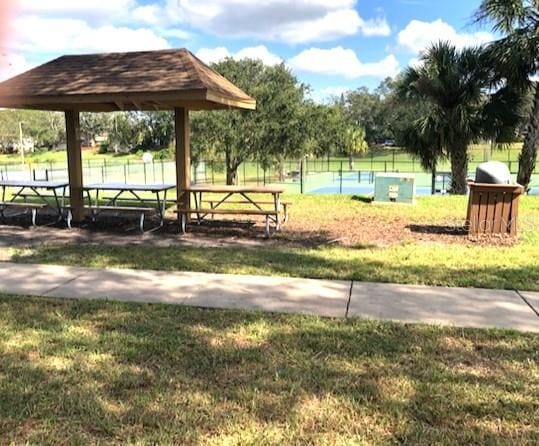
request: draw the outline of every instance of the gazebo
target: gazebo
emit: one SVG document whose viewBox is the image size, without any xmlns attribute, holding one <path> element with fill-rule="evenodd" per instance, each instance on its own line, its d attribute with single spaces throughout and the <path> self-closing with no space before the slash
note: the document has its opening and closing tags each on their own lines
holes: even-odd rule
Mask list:
<svg viewBox="0 0 539 446">
<path fill-rule="evenodd" d="M 255 109 L 257 103 L 244 92 L 208 66 L 186 49 L 63 56 L 0 83 L 0 107 L 60 111 L 65 113 L 70 203 L 74 221 L 80 221 L 84 219 L 83 180 L 79 117 L 80 112 L 101 112 L 139 110 L 174 110 L 175 120 L 177 202 L 185 208 L 189 208 L 189 194 L 183 191 L 190 186 L 190 167 L 189 110 L 238 109 Z"/>
</svg>

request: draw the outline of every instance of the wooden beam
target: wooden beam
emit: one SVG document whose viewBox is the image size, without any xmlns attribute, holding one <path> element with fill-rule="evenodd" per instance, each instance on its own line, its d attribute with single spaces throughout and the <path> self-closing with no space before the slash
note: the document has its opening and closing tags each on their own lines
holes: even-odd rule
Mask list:
<svg viewBox="0 0 539 446">
<path fill-rule="evenodd" d="M 41 96 L 0 96 L 0 106 L 9 108 L 56 110 L 102 111 L 123 110 L 152 109 L 154 103 L 163 104 L 164 109 L 172 110 L 174 107 L 185 108 L 192 110 L 238 108 L 245 109 L 256 109 L 256 103 L 255 99 L 240 99 L 204 89 L 182 91 L 160 92 L 118 93 L 84 94 Z"/>
<path fill-rule="evenodd" d="M 70 198 L 70 204 L 72 209 L 73 221 L 78 222 L 82 221 L 84 217 L 83 186 L 83 178 L 80 133 L 80 127 L 79 112 L 72 110 L 66 110 L 65 112 L 67 151 Z"/>
<path fill-rule="evenodd" d="M 190 139 L 189 112 L 186 108 L 174 108 L 175 120 L 175 145 L 176 173 L 177 195 L 177 204 L 179 209 L 190 209 L 190 194 L 185 191 L 191 184 Z M 181 214 L 178 212 L 178 218 L 181 218 Z"/>
</svg>

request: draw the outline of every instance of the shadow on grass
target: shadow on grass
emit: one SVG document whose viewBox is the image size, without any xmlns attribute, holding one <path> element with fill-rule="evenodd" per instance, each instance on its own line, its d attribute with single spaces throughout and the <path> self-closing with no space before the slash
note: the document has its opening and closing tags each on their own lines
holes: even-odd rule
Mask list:
<svg viewBox="0 0 539 446">
<path fill-rule="evenodd" d="M 392 441 L 421 444 L 444 443 L 492 443 L 510 441 L 525 443 L 533 438 L 534 403 L 528 387 L 534 385 L 534 368 L 538 360 L 539 340 L 538 336 L 360 321 L 321 320 L 316 318 L 166 306 L 0 297 L 0 319 L 2 326 L 0 400 L 0 435 L 9 442 L 167 442 L 199 444 L 234 440 L 238 443 L 308 443 L 330 438 L 331 442 Z M 505 420 L 502 430 L 490 429 L 490 420 Z"/>
<path fill-rule="evenodd" d="M 372 196 L 356 195 L 352 195 L 351 199 L 355 201 L 359 201 L 360 202 L 369 204 L 372 203 L 374 198 Z"/>
<path fill-rule="evenodd" d="M 536 264 L 508 267 L 469 265 L 460 267 L 442 268 L 436 263 L 431 266 L 423 262 L 374 260 L 362 255 L 361 251 L 371 250 L 371 245 L 358 245 L 358 249 L 350 250 L 358 255 L 341 257 L 342 251 L 328 247 L 321 249 L 302 249 L 267 247 L 248 249 L 241 247 L 206 247 L 202 249 L 195 246 L 169 247 L 119 246 L 88 245 L 39 246 L 13 255 L 12 261 L 22 263 L 41 263 L 97 267 L 112 267 L 174 271 L 198 271 L 202 272 L 276 275 L 296 277 L 418 284 L 528 290 L 538 290 L 539 278 L 539 269 Z"/>
<path fill-rule="evenodd" d="M 456 236 L 460 237 L 464 237 L 468 235 L 468 232 L 465 227 L 461 226 L 451 225 L 431 225 L 427 224 L 421 225 L 416 224 L 412 224 L 407 226 L 412 232 L 424 234 L 439 234 Z"/>
</svg>

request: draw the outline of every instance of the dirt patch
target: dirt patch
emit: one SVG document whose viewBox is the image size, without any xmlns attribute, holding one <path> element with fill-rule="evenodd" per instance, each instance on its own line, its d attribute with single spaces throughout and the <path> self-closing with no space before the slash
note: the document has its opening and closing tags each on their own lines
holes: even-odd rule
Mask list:
<svg viewBox="0 0 539 446">
<path fill-rule="evenodd" d="M 380 247 L 410 242 L 415 242 L 476 245 L 481 244 L 510 245 L 516 243 L 513 238 L 496 236 L 470 238 L 463 227 L 457 225 L 449 226 L 430 223 L 420 224 L 413 223 L 405 217 L 383 218 L 357 213 L 341 216 L 329 213 L 315 218 L 295 214 L 280 232 L 274 232 L 270 239 L 265 238 L 263 218 L 239 222 L 230 219 L 208 220 L 199 225 L 195 223 L 189 224 L 187 235 L 180 234 L 178 224 L 173 220 L 167 220 L 165 226 L 154 232 L 139 234 L 137 220 L 118 217 L 102 217 L 96 222 L 87 221 L 71 230 L 65 229 L 65 224 L 52 221 L 50 226 L 29 227 L 28 218 L 20 217 L 8 219 L 4 225 L 0 225 L 0 246 L 36 246 L 50 244 L 72 244 L 76 243 L 103 244 L 115 246 L 144 244 L 159 247 L 167 247 L 179 245 L 216 247 L 237 246 L 251 247 L 266 246 L 314 247 L 328 245 Z"/>
</svg>

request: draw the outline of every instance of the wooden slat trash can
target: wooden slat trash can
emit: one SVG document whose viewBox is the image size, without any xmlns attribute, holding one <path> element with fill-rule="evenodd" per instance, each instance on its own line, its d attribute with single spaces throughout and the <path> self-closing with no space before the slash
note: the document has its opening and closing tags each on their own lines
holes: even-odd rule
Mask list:
<svg viewBox="0 0 539 446">
<path fill-rule="evenodd" d="M 470 189 L 468 207 L 467 218 L 466 222 L 469 235 L 494 234 L 516 236 L 517 232 L 517 224 L 519 197 L 524 191 L 523 186 L 516 184 L 492 184 L 468 182 Z"/>
</svg>

